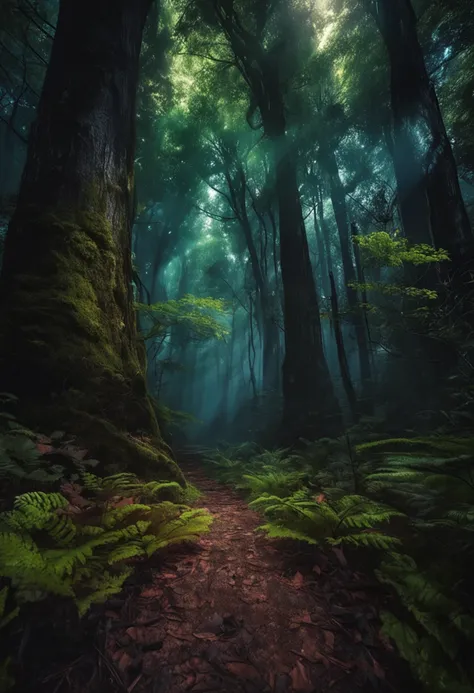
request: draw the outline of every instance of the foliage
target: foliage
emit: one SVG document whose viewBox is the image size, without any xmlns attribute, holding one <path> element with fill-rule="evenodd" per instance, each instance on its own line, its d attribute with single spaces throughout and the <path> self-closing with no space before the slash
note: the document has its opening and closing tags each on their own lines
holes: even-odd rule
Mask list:
<svg viewBox="0 0 474 693">
<path fill-rule="evenodd" d="M 250 506 L 264 514 L 268 520 L 258 528 L 270 537 L 292 539 L 313 545 L 346 546 L 378 549 L 383 557 L 375 573 L 379 581 L 393 591 L 395 602 L 393 610 L 382 613 L 383 632 L 393 640 L 419 680 L 432 693 L 467 691 L 472 689 L 473 672 L 462 663 L 474 639 L 474 614 L 469 575 L 474 565 L 474 438 L 450 434 L 362 440 L 370 428 L 353 432 L 361 441 L 354 444 L 348 438 L 304 441 L 305 447 L 297 455 L 286 450 L 260 451 L 254 448 L 254 457 L 239 453 L 239 448 L 207 455 L 219 478 L 244 489 L 251 498 Z M 391 531 L 384 532 L 381 527 L 388 522 Z M 242 450 L 251 453 L 252 448 L 243 445 Z"/>
<path fill-rule="evenodd" d="M 251 507 L 261 511 L 271 520 L 259 528 L 267 532 L 271 537 L 292 538 L 315 544 L 337 545 L 342 544 L 386 550 L 401 542 L 397 539 L 379 530 L 379 525 L 389 522 L 392 517 L 403 514 L 363 496 L 347 495 L 338 500 L 330 501 L 322 494 L 312 497 L 305 488 L 284 498 L 265 493 L 250 503 Z"/>
<path fill-rule="evenodd" d="M 157 497 L 169 484 L 145 484 L 143 490 L 133 479 L 115 476 L 100 480 L 92 475 L 84 474 L 84 484 L 64 484 L 60 493 L 30 492 L 16 497 L 13 509 L 0 514 L 0 573 L 10 580 L 19 604 L 44 598 L 49 594 L 73 598 L 81 615 L 85 613 L 92 603 L 104 601 L 106 597 L 120 590 L 123 583 L 133 570 L 126 562 L 133 558 L 152 555 L 155 551 L 171 543 L 197 539 L 200 534 L 208 530 L 212 518 L 207 511 L 165 501 L 158 503 L 144 503 L 143 498 Z"/>
<path fill-rule="evenodd" d="M 6 586 L 0 590 L 0 632 L 13 620 L 18 616 L 19 610 L 18 606 L 7 612 L 7 600 L 9 593 L 9 588 Z M 10 675 L 11 658 L 8 657 L 0 661 L 0 690 L 2 693 L 11 689 L 14 684 L 14 678 Z"/>
<path fill-rule="evenodd" d="M 409 298 L 429 300 L 434 300 L 438 297 L 438 293 L 436 291 L 425 288 L 420 288 L 413 286 L 406 286 L 395 284 L 376 282 L 367 282 L 363 283 L 355 282 L 350 282 L 348 286 L 362 292 L 378 292 L 386 296 L 403 296 Z"/>
<path fill-rule="evenodd" d="M 368 262 L 374 262 L 382 266 L 389 267 L 400 267 L 405 263 L 416 265 L 446 261 L 450 259 L 448 253 L 443 249 L 436 250 L 431 246 L 424 244 L 410 244 L 407 239 L 399 236 L 398 232 L 395 232 L 393 236 L 384 231 L 371 232 L 365 236 L 356 236 L 353 240 L 360 248 L 362 257 Z"/>
<path fill-rule="evenodd" d="M 381 613 L 384 634 L 394 640 L 401 655 L 407 660 L 421 682 L 433 693 L 449 692 L 458 693 L 472 691 L 472 686 L 463 667 L 464 654 L 474 639 L 474 619 L 450 596 L 446 596 L 446 588 L 419 570 L 413 559 L 407 556 L 393 554 L 386 560 L 382 561 L 380 568 L 376 572 L 378 579 L 395 590 L 411 619 L 402 620 L 390 612 Z"/>
<path fill-rule="evenodd" d="M 394 639 L 401 653 L 428 690 L 436 692 L 472 690 L 474 672 L 470 665 L 464 667 L 463 656 L 474 640 L 474 607 L 470 586 L 470 574 L 474 560 L 474 480 L 472 474 L 474 458 L 474 441 L 472 437 L 439 435 L 423 438 L 381 440 L 358 446 L 358 453 L 375 461 L 376 470 L 367 476 L 367 487 L 371 493 L 387 498 L 391 505 L 407 513 L 411 517 L 412 535 L 405 540 L 405 550 L 410 556 L 394 556 L 382 563 L 376 576 L 394 589 L 407 612 L 405 619 L 399 614 L 384 614 L 385 631 Z"/>
<path fill-rule="evenodd" d="M 201 298 L 190 295 L 186 295 L 181 298 L 156 303 L 151 305 L 141 304 L 136 304 L 136 308 L 151 321 L 152 327 L 143 334 L 145 340 L 166 335 L 170 328 L 178 325 L 184 328 L 191 339 L 200 340 L 215 339 L 222 339 L 229 334 L 229 330 L 223 321 L 226 314 L 226 307 L 223 299 L 207 298 Z"/>
<path fill-rule="evenodd" d="M 193 487 L 182 488 L 178 483 L 158 480 L 143 482 L 133 473 L 118 473 L 104 478 L 90 472 L 88 467 L 98 464 L 97 460 L 84 459 L 85 451 L 62 442 L 63 432 L 57 432 L 54 436 L 58 443 L 57 449 L 50 445 L 52 440 L 36 435 L 20 426 L 12 415 L 2 412 L 4 432 L 0 432 L 0 474 L 6 482 L 29 490 L 16 496 L 11 508 L 0 513 L 0 574 L 9 580 L 18 605 L 42 599 L 51 594 L 74 599 L 81 616 L 93 603 L 104 601 L 108 596 L 117 592 L 131 572 L 130 560 L 148 556 L 168 544 L 196 539 L 208 529 L 213 517 L 205 510 L 191 508 L 182 502 L 195 500 L 198 495 Z M 52 465 L 47 457 L 55 451 L 73 462 L 73 474 L 60 464 Z M 59 484 L 58 491 L 40 491 L 41 485 Z M 11 395 L 2 395 L 3 404 L 14 401 Z M 0 606 L 4 605 L 5 592 L 1 592 Z"/>
</svg>

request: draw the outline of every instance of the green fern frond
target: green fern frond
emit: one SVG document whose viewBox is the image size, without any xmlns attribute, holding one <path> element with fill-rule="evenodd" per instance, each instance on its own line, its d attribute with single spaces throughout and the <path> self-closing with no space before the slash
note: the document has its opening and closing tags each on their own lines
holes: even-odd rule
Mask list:
<svg viewBox="0 0 474 693">
<path fill-rule="evenodd" d="M 372 532 L 345 535 L 334 538 L 329 537 L 325 539 L 330 545 L 349 544 L 358 547 L 373 548 L 382 551 L 389 551 L 395 546 L 400 545 L 401 541 L 395 537 L 387 535 L 381 532 L 371 531 Z"/>
<path fill-rule="evenodd" d="M 114 527 L 122 521 L 127 519 L 130 515 L 149 512 L 151 507 L 148 505 L 135 503 L 116 508 L 112 508 L 105 513 L 102 518 L 102 524 L 105 528 L 110 529 Z"/>
<path fill-rule="evenodd" d="M 142 556 L 146 554 L 145 548 L 142 541 L 131 541 L 118 546 L 110 552 L 107 558 L 108 565 L 112 565 L 118 562 L 125 561 L 138 556 Z"/>
<path fill-rule="evenodd" d="M 111 596 L 118 593 L 122 588 L 125 581 L 133 572 L 133 568 L 123 568 L 120 573 L 113 575 L 106 571 L 100 576 L 96 577 L 89 586 L 92 591 L 86 596 L 80 598 L 76 598 L 76 604 L 80 616 L 83 616 L 88 610 L 93 603 L 103 603 Z"/>
<path fill-rule="evenodd" d="M 264 531 L 269 538 L 286 539 L 292 539 L 296 541 L 302 541 L 316 546 L 319 542 L 314 538 L 305 533 L 290 529 L 287 527 L 274 523 L 267 523 L 257 527 L 257 531 Z"/>
</svg>

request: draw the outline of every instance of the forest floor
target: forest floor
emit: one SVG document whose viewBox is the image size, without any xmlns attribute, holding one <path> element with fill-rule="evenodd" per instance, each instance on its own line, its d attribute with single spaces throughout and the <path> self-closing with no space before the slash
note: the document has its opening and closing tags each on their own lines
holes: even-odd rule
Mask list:
<svg viewBox="0 0 474 693">
<path fill-rule="evenodd" d="M 169 549 L 149 571 L 124 601 L 114 609 L 112 601 L 106 613 L 109 623 L 104 655 L 112 662 L 121 682 L 120 690 L 138 693 L 173 693 L 219 691 L 223 693 L 259 693 L 384 691 L 408 691 L 405 668 L 379 632 L 378 612 L 386 598 L 377 583 L 350 568 L 351 558 L 338 551 L 327 554 L 312 549 L 299 552 L 294 543 L 270 540 L 254 530 L 262 521 L 234 491 L 206 477 L 197 461 L 181 463 L 188 480 L 204 493 L 197 504 L 207 507 L 215 518 L 210 532 L 195 545 L 180 545 Z"/>
</svg>

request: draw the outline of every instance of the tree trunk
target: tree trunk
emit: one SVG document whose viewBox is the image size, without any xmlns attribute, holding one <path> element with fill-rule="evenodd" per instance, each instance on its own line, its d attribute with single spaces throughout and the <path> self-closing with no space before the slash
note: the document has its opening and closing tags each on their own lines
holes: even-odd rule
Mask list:
<svg viewBox="0 0 474 693">
<path fill-rule="evenodd" d="M 457 264 L 472 253 L 472 233 L 460 189 L 456 166 L 451 146 L 443 121 L 434 87 L 428 75 L 416 28 L 416 17 L 410 0 L 367 0 L 377 22 L 388 52 L 391 70 L 391 99 L 393 122 L 394 161 L 400 200 L 401 213 L 406 235 L 413 242 L 430 242 L 431 236 L 436 247 L 448 250 Z"/>
<path fill-rule="evenodd" d="M 152 0 L 61 0 L 55 40 L 30 143 L 16 211 L 7 234 L 1 286 L 1 388 L 20 396 L 20 412 L 27 424 L 64 428 L 78 435 L 102 457 L 137 465 L 158 461 L 160 474 L 182 479 L 178 468 L 163 454 L 133 442 L 121 431 L 149 430 L 158 441 L 159 431 L 147 393 L 136 337 L 136 321 L 132 300 L 131 231 L 133 212 L 135 128 L 135 105 L 142 31 Z"/>
<path fill-rule="evenodd" d="M 316 243 L 317 250 L 320 262 L 321 288 L 322 292 L 326 298 L 331 295 L 329 278 L 328 259 L 323 237 L 323 233 L 318 223 L 316 204 L 314 197 L 312 201 L 313 209 L 313 220 Z"/>
<path fill-rule="evenodd" d="M 357 281 L 356 273 L 352 257 L 352 251 L 347 208 L 344 189 L 341 181 L 334 151 L 328 147 L 324 149 L 323 160 L 328 174 L 330 190 L 330 194 L 339 235 L 342 261 L 347 300 L 355 333 L 358 350 L 361 386 L 364 403 L 364 408 L 368 414 L 372 409 L 372 404 L 370 396 L 371 382 L 371 369 L 367 335 L 363 318 L 358 302 L 357 290 L 350 285 Z"/>
<path fill-rule="evenodd" d="M 245 172 L 236 149 L 222 146 L 221 151 L 225 165 L 225 177 L 232 210 L 237 218 L 245 240 L 250 259 L 250 263 L 258 297 L 256 305 L 256 318 L 262 340 L 263 351 L 262 386 L 264 391 L 276 391 L 278 387 L 278 354 L 279 340 L 278 329 L 274 322 L 273 307 L 269 291 L 266 274 L 264 270 L 264 258 L 258 255 L 251 224 L 247 210 L 247 192 L 248 188 Z M 232 177 L 231 168 L 235 167 L 236 175 Z"/>
<path fill-rule="evenodd" d="M 353 423 L 359 422 L 359 411 L 357 399 L 350 375 L 342 334 L 339 315 L 338 303 L 336 287 L 332 271 L 329 276 L 331 291 L 331 299 L 332 317 L 336 342 L 339 366 L 343 385 L 351 412 Z"/>
<path fill-rule="evenodd" d="M 213 0 L 215 15 L 236 57 L 236 63 L 251 91 L 252 105 L 248 114 L 249 119 L 255 108 L 259 110 L 265 134 L 273 145 L 276 191 L 279 209 L 280 257 L 284 299 L 285 349 L 282 378 L 284 405 L 284 434 L 290 439 L 300 436 L 331 435 L 340 431 L 342 424 L 339 407 L 333 388 L 323 350 L 318 301 L 311 265 L 297 181 L 296 164 L 286 133 L 285 109 L 280 78 L 280 67 L 277 54 L 266 51 L 260 41 L 261 31 L 254 36 L 243 26 L 232 3 Z"/>
</svg>

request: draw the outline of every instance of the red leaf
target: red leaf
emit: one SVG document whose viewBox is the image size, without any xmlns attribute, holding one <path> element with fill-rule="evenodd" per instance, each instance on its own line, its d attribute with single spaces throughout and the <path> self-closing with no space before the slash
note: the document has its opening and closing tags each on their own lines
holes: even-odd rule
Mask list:
<svg viewBox="0 0 474 693">
<path fill-rule="evenodd" d="M 139 636 L 139 632 L 138 628 L 132 626 L 128 628 L 125 632 L 131 639 L 136 641 L 137 640 Z"/>
<path fill-rule="evenodd" d="M 132 665 L 133 661 L 132 657 L 127 653 L 123 652 L 118 663 L 118 667 L 120 671 L 124 672 Z"/>
<path fill-rule="evenodd" d="M 251 665 L 244 662 L 230 662 L 226 664 L 226 667 L 230 673 L 241 678 L 249 680 L 260 680 L 260 675 L 256 668 Z"/>
<path fill-rule="evenodd" d="M 307 671 L 305 667 L 301 661 L 297 661 L 295 667 L 291 670 L 290 675 L 293 689 L 298 692 L 305 693 L 311 693 L 314 689 Z"/>
<path fill-rule="evenodd" d="M 216 641 L 218 638 L 214 633 L 209 633 L 204 632 L 202 633 L 193 633 L 193 636 L 199 639 L 212 641 Z"/>
<path fill-rule="evenodd" d="M 42 455 L 44 455 L 52 453 L 54 449 L 53 446 L 42 443 L 37 443 L 36 445 L 38 452 Z"/>
<path fill-rule="evenodd" d="M 303 587 L 304 581 L 303 575 L 299 572 L 296 572 L 296 573 L 292 581 L 292 584 L 295 589 L 300 589 Z"/>
<path fill-rule="evenodd" d="M 150 598 L 159 599 L 163 594 L 163 590 L 160 589 L 155 587 L 151 587 L 151 588 L 146 589 L 142 592 L 140 596 L 144 598 Z"/>
<path fill-rule="evenodd" d="M 335 637 L 334 633 L 331 631 L 324 630 L 324 638 L 326 646 L 326 648 L 330 651 L 328 652 L 332 652 L 334 647 Z"/>
<path fill-rule="evenodd" d="M 114 503 L 114 507 L 117 508 L 118 508 L 133 504 L 134 502 L 134 498 L 124 498 L 122 499 L 116 503 Z"/>
</svg>

